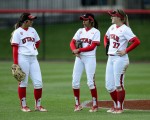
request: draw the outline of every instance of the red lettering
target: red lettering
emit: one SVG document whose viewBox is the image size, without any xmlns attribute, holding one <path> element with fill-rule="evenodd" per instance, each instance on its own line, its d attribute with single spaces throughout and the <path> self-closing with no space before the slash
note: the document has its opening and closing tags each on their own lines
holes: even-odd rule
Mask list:
<svg viewBox="0 0 150 120">
<path fill-rule="evenodd" d="M 27 37 L 23 39 L 22 42 L 24 44 L 27 42 L 35 42 L 35 39 L 31 37 Z"/>
<path fill-rule="evenodd" d="M 25 38 L 24 40 L 23 38 L 22 43 L 25 44 L 26 42 Z"/>
<path fill-rule="evenodd" d="M 87 38 L 82 38 L 81 40 L 82 42 L 91 44 L 92 40 Z"/>
<path fill-rule="evenodd" d="M 118 42 L 119 41 L 119 37 L 114 34 L 112 34 L 111 33 L 110 38 L 113 39 Z"/>
</svg>

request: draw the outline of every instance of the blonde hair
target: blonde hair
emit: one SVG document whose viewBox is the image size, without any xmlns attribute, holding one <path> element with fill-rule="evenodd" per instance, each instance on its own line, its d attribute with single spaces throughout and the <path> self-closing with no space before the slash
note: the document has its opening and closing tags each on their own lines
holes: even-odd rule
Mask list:
<svg viewBox="0 0 150 120">
<path fill-rule="evenodd" d="M 121 16 L 125 16 L 123 17 L 125 18 L 120 20 L 129 27 L 129 23 L 128 16 L 122 9 L 117 9 L 117 11 Z"/>
</svg>

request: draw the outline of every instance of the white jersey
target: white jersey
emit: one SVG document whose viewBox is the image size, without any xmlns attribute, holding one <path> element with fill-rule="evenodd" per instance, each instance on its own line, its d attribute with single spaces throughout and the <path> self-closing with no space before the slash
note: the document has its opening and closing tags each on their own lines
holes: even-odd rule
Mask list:
<svg viewBox="0 0 150 120">
<path fill-rule="evenodd" d="M 78 40 L 80 40 L 84 43 L 82 43 L 83 48 L 84 48 L 92 44 L 92 42 L 99 43 L 100 43 L 100 31 L 97 29 L 93 27 L 94 28 L 89 29 L 91 30 L 86 31 L 85 28 L 82 28 L 78 29 L 78 30 L 75 34 L 73 38 L 74 39 L 77 41 Z M 80 55 L 93 56 L 95 56 L 97 47 L 97 45 L 94 50 L 86 52 L 81 52 Z"/>
<path fill-rule="evenodd" d="M 14 44 L 18 44 L 19 48 L 18 49 L 18 54 L 29 55 L 38 55 L 38 52 L 36 48 L 35 43 L 40 40 L 39 36 L 34 28 L 30 27 L 29 27 L 27 31 L 20 27 L 19 28 L 15 30 L 13 34 L 11 43 L 12 45 Z"/>
<path fill-rule="evenodd" d="M 109 51 L 108 49 L 108 54 L 117 55 L 117 53 L 115 53 L 119 50 L 120 51 L 126 49 L 129 41 L 130 40 L 134 37 L 135 37 L 135 36 L 131 29 L 127 26 L 125 24 L 121 26 L 118 28 L 117 28 L 116 24 L 113 24 L 113 26 L 112 24 L 106 33 L 106 37 L 107 35 L 110 42 Z"/>
</svg>

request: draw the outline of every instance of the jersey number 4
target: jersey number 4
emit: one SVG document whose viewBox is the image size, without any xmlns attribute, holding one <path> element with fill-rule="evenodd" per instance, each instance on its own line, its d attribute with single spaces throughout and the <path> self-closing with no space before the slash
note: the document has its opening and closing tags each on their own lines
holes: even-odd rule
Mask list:
<svg viewBox="0 0 150 120">
<path fill-rule="evenodd" d="M 120 43 L 114 42 L 113 41 L 114 46 L 113 44 L 113 48 L 118 48 L 120 45 Z"/>
</svg>

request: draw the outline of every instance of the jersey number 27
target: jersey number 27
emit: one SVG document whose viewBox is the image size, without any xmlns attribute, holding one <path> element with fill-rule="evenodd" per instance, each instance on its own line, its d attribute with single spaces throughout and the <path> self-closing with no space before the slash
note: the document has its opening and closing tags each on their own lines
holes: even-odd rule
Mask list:
<svg viewBox="0 0 150 120">
<path fill-rule="evenodd" d="M 113 44 L 113 48 L 118 48 L 120 45 L 120 43 L 114 42 L 113 41 L 114 46 Z"/>
</svg>

